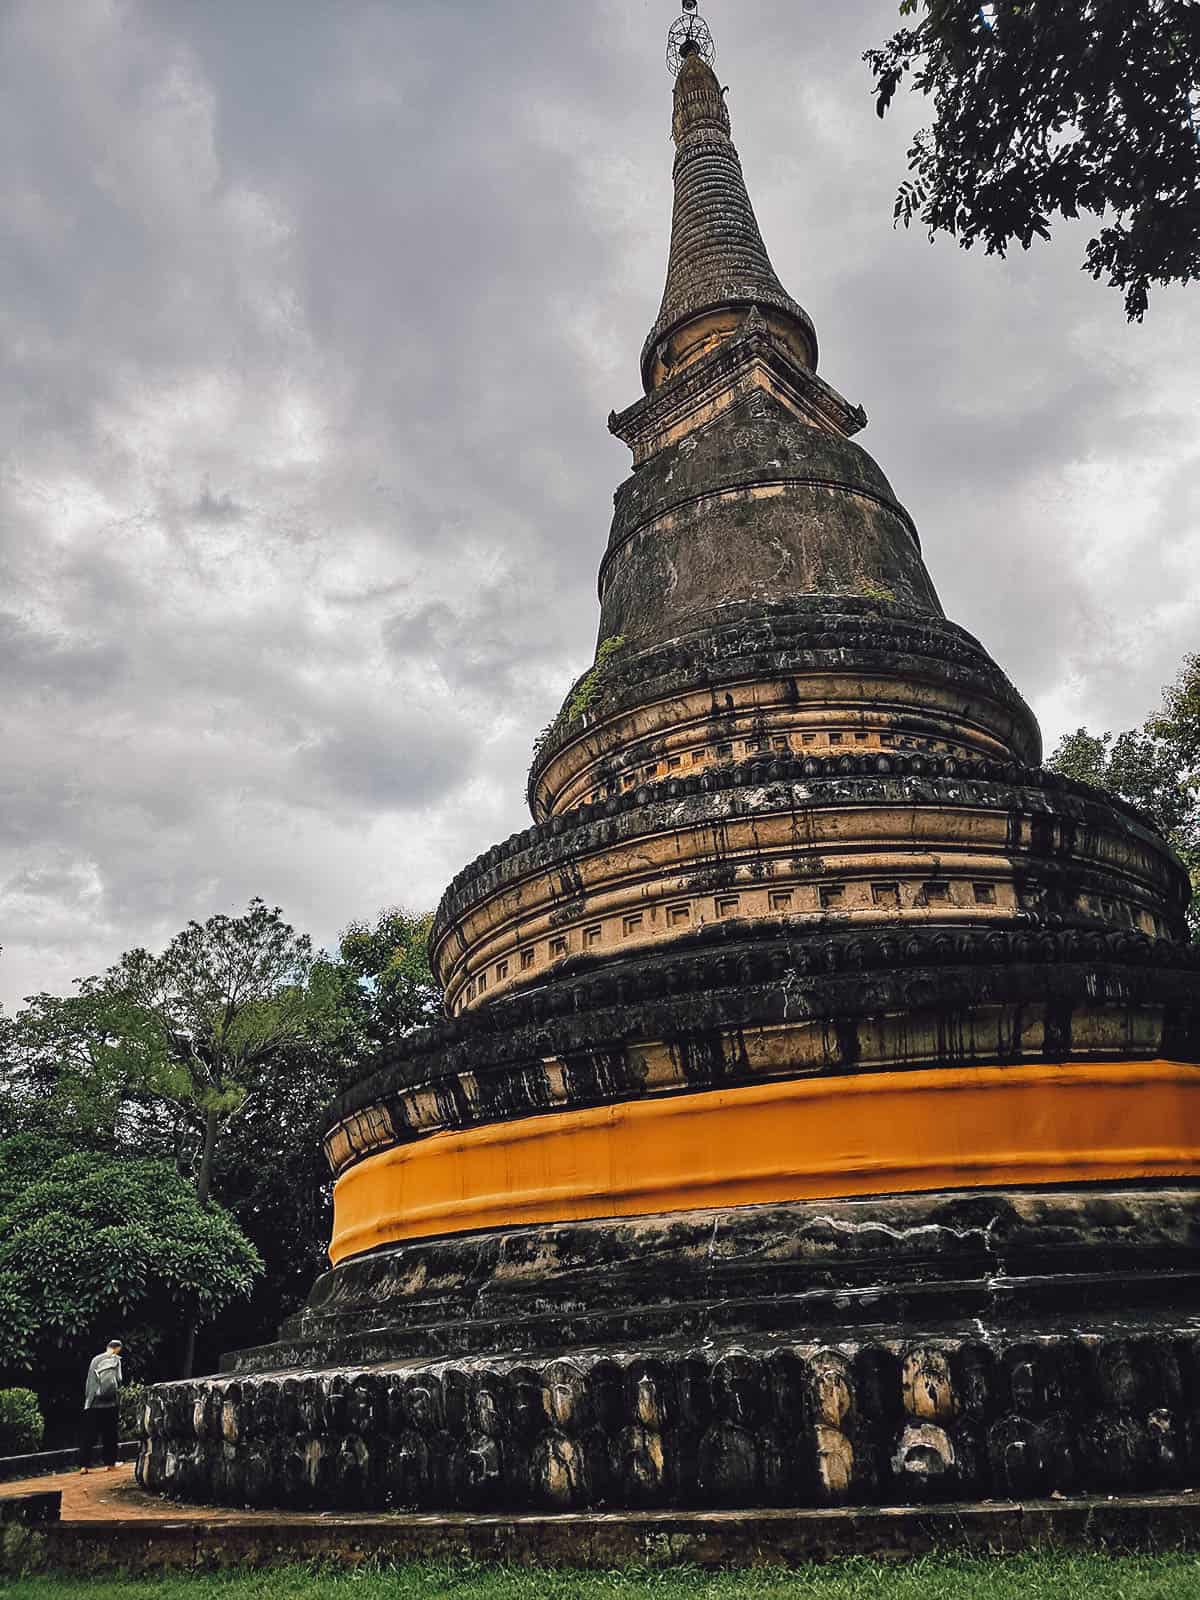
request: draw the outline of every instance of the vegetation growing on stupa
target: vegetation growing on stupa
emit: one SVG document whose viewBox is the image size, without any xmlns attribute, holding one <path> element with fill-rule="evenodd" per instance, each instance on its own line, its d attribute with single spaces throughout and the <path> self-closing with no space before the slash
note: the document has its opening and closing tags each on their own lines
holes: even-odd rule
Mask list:
<svg viewBox="0 0 1200 1600">
<path fill-rule="evenodd" d="M 600 697 L 608 665 L 624 646 L 625 638 L 619 635 L 604 639 L 598 646 L 594 665 L 578 683 L 568 703 L 567 720 L 574 721 L 584 716 Z"/>
<path fill-rule="evenodd" d="M 533 757 L 535 765 L 541 754 L 556 736 L 596 708 L 601 699 L 612 663 L 626 643 L 625 636 L 617 635 L 603 639 L 598 646 L 593 666 L 577 681 L 556 717 L 542 730 L 534 742 Z"/>
</svg>

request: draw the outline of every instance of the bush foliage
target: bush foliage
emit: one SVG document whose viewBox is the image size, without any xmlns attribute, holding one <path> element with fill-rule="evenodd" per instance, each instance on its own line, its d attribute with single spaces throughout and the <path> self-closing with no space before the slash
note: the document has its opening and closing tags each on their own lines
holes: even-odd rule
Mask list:
<svg viewBox="0 0 1200 1600">
<path fill-rule="evenodd" d="M 144 1383 L 123 1383 L 119 1395 L 119 1435 L 122 1442 L 141 1438 L 143 1415 L 149 1386 Z"/>
<path fill-rule="evenodd" d="M 1124 293 L 1127 316 L 1142 319 L 1152 284 L 1187 283 L 1200 276 L 1200 7 L 1191 0 L 1142 0 L 1138 4 L 1098 0 L 989 0 L 902 0 L 899 11 L 915 20 L 866 56 L 876 83 L 877 108 L 882 117 L 903 81 L 933 101 L 933 124 L 914 138 L 908 157 L 912 178 L 900 186 L 896 219 L 920 222 L 969 246 L 980 240 L 991 253 L 1050 236 L 1051 219 L 1090 216 L 1101 225 L 1086 247 L 1085 269 Z"/>
<path fill-rule="evenodd" d="M 44 1424 L 37 1396 L 31 1389 L 19 1388 L 0 1389 L 0 1457 L 29 1454 L 38 1450 L 43 1438 Z"/>
<path fill-rule="evenodd" d="M 20 1138 L 0 1143 L 0 1341 L 5 1367 L 29 1370 L 56 1347 L 101 1345 L 119 1334 L 136 1351 L 139 1329 L 149 1317 L 170 1322 L 192 1314 L 210 1318 L 236 1297 L 247 1293 L 263 1264 L 229 1213 L 219 1206 L 202 1207 L 193 1188 L 166 1162 L 77 1153 L 51 1160 L 33 1181 L 20 1182 L 17 1169 L 34 1159 L 34 1140 Z"/>
<path fill-rule="evenodd" d="M 1187 656 L 1174 682 L 1165 689 L 1161 707 L 1138 729 L 1095 735 L 1083 726 L 1064 736 L 1046 764 L 1068 776 L 1103 787 L 1142 808 L 1164 833 L 1190 874 L 1195 898 L 1189 915 L 1193 937 L 1200 940 L 1200 654 Z"/>
</svg>

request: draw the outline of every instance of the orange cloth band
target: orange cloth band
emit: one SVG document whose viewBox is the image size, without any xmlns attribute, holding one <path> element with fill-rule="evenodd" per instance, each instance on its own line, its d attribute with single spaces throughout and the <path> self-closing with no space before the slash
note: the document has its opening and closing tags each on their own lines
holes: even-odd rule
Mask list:
<svg viewBox="0 0 1200 1600">
<path fill-rule="evenodd" d="M 922 1070 L 791 1080 L 551 1114 L 437 1135 L 379 1152 L 347 1171 L 335 1185 L 333 1263 L 380 1245 L 425 1236 L 519 1225 L 871 1194 L 1122 1179 L 1200 1177 L 1200 1067 L 1155 1060 L 1138 1063 L 1075 1063 Z"/>
</svg>

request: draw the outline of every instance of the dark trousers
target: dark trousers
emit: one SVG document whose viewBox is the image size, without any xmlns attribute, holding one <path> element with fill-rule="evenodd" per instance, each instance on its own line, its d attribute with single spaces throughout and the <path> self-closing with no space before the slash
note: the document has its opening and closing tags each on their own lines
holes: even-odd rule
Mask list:
<svg viewBox="0 0 1200 1600">
<path fill-rule="evenodd" d="M 115 1466 L 117 1454 L 119 1407 L 115 1406 L 95 1406 L 84 1409 L 79 1454 L 80 1466 L 85 1468 L 91 1465 L 93 1451 L 96 1441 L 100 1443 L 103 1461 L 106 1466 Z"/>
</svg>

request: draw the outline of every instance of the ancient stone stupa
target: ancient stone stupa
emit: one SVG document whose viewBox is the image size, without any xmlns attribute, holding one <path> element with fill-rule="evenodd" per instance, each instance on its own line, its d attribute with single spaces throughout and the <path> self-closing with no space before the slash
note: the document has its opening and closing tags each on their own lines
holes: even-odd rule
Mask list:
<svg viewBox="0 0 1200 1600">
<path fill-rule="evenodd" d="M 1042 770 L 1035 717 L 977 640 L 943 615 L 912 521 L 855 435 L 866 417 L 818 376 L 814 324 L 776 277 L 754 216 L 704 33 L 686 17 L 674 94 L 675 203 L 666 294 L 640 360 L 645 395 L 610 423 L 634 454 L 600 566 L 600 647 L 537 750 L 528 789 L 535 825 L 489 850 L 452 882 L 437 913 L 432 952 L 448 1015 L 331 1109 L 326 1148 L 337 1179 L 332 1265 L 275 1345 L 231 1355 L 222 1375 L 154 1390 L 139 1478 L 175 1495 L 261 1505 L 573 1508 L 890 1502 L 1141 1489 L 1200 1481 L 1200 952 L 1184 943 L 1188 879 L 1152 824 L 1109 796 Z"/>
</svg>

